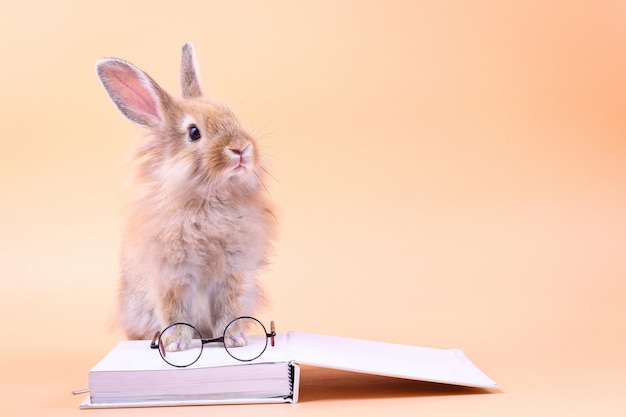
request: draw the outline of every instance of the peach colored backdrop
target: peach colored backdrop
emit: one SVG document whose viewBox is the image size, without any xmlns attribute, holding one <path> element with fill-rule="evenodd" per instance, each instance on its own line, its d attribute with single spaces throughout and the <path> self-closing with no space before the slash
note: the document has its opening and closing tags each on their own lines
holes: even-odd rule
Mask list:
<svg viewBox="0 0 626 417">
<path fill-rule="evenodd" d="M 83 412 L 69 390 L 85 387 L 88 369 L 124 336 L 111 327 L 117 278 L 117 261 L 128 171 L 123 156 L 140 130 L 119 116 L 95 77 L 94 62 L 103 55 L 125 58 L 146 70 L 165 88 L 176 94 L 180 48 L 185 41 L 195 42 L 206 91 L 234 106 L 247 127 L 260 132 L 275 178 L 267 185 L 280 210 L 281 234 L 274 263 L 262 280 L 272 303 L 260 318 L 276 320 L 280 331 L 299 330 L 426 346 L 459 348 L 503 387 L 500 393 L 477 395 L 461 390 L 371 380 L 352 392 L 342 385 L 362 380 L 309 369 L 310 380 L 320 376 L 300 405 L 203 408 L 185 409 L 189 415 L 359 414 L 386 412 L 392 415 L 624 415 L 626 411 L 626 43 L 626 4 L 621 1 L 236 1 L 32 1 L 6 2 L 0 15 L 0 114 L 2 119 L 0 145 L 0 308 L 3 330 L 0 348 L 2 415 L 179 415 L 177 409 Z"/>
</svg>

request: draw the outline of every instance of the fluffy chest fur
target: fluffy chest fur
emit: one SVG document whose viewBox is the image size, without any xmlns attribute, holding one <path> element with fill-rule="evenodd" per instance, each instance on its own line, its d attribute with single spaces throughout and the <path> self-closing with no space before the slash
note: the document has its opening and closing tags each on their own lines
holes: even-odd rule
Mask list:
<svg viewBox="0 0 626 417">
<path fill-rule="evenodd" d="M 231 275 L 246 274 L 261 268 L 268 262 L 273 216 L 266 204 L 250 203 L 244 204 L 236 198 L 223 199 L 216 197 L 212 199 L 195 199 L 180 203 L 175 207 L 170 203 L 167 209 L 156 203 L 148 204 L 142 203 L 140 210 L 134 210 L 135 216 L 129 220 L 129 240 L 134 241 L 133 247 L 126 247 L 125 250 L 131 252 L 135 261 L 144 266 L 147 273 L 155 267 L 161 271 L 170 269 L 172 277 L 180 274 L 182 270 L 202 280 L 212 280 L 223 279 Z M 164 218 L 156 213 L 161 210 L 167 210 L 168 216 Z M 151 208 L 155 213 L 147 213 L 147 207 Z M 137 235 L 138 239 L 133 239 L 133 235 Z"/>
</svg>

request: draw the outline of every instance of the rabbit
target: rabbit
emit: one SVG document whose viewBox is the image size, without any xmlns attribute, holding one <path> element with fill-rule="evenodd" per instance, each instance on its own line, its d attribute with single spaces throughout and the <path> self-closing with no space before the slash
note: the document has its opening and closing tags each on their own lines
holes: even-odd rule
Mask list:
<svg viewBox="0 0 626 417">
<path fill-rule="evenodd" d="M 97 61 L 96 72 L 106 92 L 124 117 L 148 130 L 147 140 L 135 150 L 134 186 L 121 245 L 118 321 L 129 339 L 148 339 L 171 324 L 181 322 L 193 324 L 204 337 L 220 337 L 228 323 L 236 317 L 253 315 L 265 300 L 257 277 L 269 263 L 276 231 L 276 216 L 264 183 L 267 173 L 256 139 L 243 128 L 230 106 L 205 98 L 200 82 L 199 70 L 192 43 L 183 45 L 180 75 L 182 98 L 171 96 L 147 74 L 129 62 L 114 58 L 103 58 Z M 164 342 L 167 351 L 183 350 L 189 346 L 191 334 L 173 334 Z M 224 342 L 229 347 L 246 345 L 245 328 Z"/>
</svg>

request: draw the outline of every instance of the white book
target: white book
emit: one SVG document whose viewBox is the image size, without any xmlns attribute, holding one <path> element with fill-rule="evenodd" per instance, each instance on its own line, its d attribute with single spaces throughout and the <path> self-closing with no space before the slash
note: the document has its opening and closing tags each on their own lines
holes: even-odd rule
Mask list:
<svg viewBox="0 0 626 417">
<path fill-rule="evenodd" d="M 262 356 L 251 362 L 241 362 L 232 358 L 220 344 L 206 344 L 199 360 L 187 368 L 177 368 L 165 363 L 157 351 L 150 348 L 150 341 L 122 341 L 89 371 L 89 395 L 80 407 L 85 408 L 141 407 L 162 406 L 250 403 L 291 403 L 299 401 L 300 364 L 368 374 L 480 388 L 495 389 L 499 386 L 481 371 L 459 349 L 439 349 L 378 342 L 299 332 L 277 334 L 275 346 L 268 346 Z M 249 346 L 266 341 L 252 337 L 248 342 Z"/>
</svg>

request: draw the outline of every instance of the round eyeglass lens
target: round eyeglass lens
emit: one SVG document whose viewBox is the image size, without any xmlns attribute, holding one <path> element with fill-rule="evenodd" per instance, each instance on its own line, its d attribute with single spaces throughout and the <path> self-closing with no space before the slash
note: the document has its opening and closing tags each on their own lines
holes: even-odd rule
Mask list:
<svg viewBox="0 0 626 417">
<path fill-rule="evenodd" d="M 202 353 L 203 347 L 200 334 L 196 328 L 188 324 L 182 323 L 178 323 L 170 326 L 161 332 L 159 339 L 159 351 L 164 361 L 173 366 L 178 367 L 186 367 L 196 362 L 200 357 Z"/>
<path fill-rule="evenodd" d="M 265 328 L 259 320 L 251 317 L 241 317 L 232 321 L 226 328 L 224 333 L 225 347 L 227 352 L 234 358 L 241 361 L 251 361 L 262 355 L 267 346 L 267 333 Z"/>
</svg>

